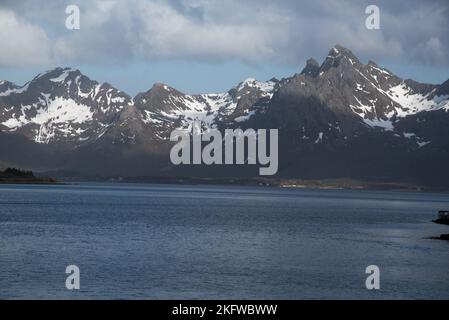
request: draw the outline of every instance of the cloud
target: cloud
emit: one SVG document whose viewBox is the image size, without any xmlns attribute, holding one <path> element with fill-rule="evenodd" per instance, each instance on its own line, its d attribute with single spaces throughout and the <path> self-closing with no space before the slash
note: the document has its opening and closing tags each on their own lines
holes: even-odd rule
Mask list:
<svg viewBox="0 0 449 320">
<path fill-rule="evenodd" d="M 0 11 L 18 26 L 0 33 L 0 39 L 6 47 L 0 49 L 3 64 L 38 63 L 50 58 L 56 63 L 125 63 L 138 60 L 174 59 L 219 62 L 237 60 L 252 64 L 274 63 L 295 65 L 301 63 L 310 56 L 321 57 L 334 45 L 338 43 L 351 49 L 363 59 L 401 61 L 429 65 L 449 65 L 448 2 L 437 0 L 423 2 L 418 0 L 376 1 L 381 10 L 381 30 L 375 31 L 365 29 L 365 8 L 373 1 L 329 0 L 325 1 L 273 0 L 164 0 L 131 0 L 127 1 L 111 0 L 84 0 L 72 1 L 81 8 L 81 30 L 69 31 L 64 28 L 65 12 L 64 2 L 52 2 L 51 6 L 40 0 L 26 0 L 20 1 L 2 0 Z M 29 52 L 39 52 L 35 57 Z M 7 24 L 2 18 L 0 24 Z M 32 49 L 41 46 L 39 51 Z M 19 52 L 21 47 L 27 49 Z"/>
<path fill-rule="evenodd" d="M 277 13 L 273 10 L 269 13 L 261 12 L 243 19 L 224 19 L 218 3 L 212 3 L 189 1 L 175 1 L 177 2 L 132 0 L 125 3 L 111 0 L 109 1 L 98 1 L 82 14 L 81 30 L 57 39 L 55 46 L 55 56 L 64 59 L 79 58 L 86 61 L 103 57 L 111 57 L 118 61 L 135 58 L 140 59 L 180 59 L 210 60 L 214 61 L 232 59 L 238 59 L 248 62 L 260 62 L 276 55 L 275 45 L 281 41 L 289 40 L 284 36 L 287 20 L 281 13 Z"/>
<path fill-rule="evenodd" d="M 327 53 L 330 48 L 336 44 L 339 44 L 347 47 L 363 57 L 372 59 L 385 57 L 392 58 L 397 58 L 404 52 L 402 43 L 390 32 L 387 25 L 383 25 L 380 31 L 368 30 L 365 25 L 366 14 L 365 9 L 367 5 L 362 2 L 350 1 L 337 1 L 330 0 L 307 5 L 298 4 L 292 5 L 290 12 L 294 12 L 296 19 L 291 19 L 292 23 L 290 27 L 290 38 L 288 43 L 282 48 L 282 52 L 288 52 L 282 56 L 293 64 L 304 60 L 304 54 L 307 52 L 310 56 L 319 57 Z M 382 21 L 388 13 L 386 13 L 381 15 Z"/>
<path fill-rule="evenodd" d="M 432 36 L 425 42 L 417 44 L 416 48 L 414 49 L 412 53 L 415 57 L 421 61 L 426 64 L 431 65 L 436 63 L 444 65 L 447 61 L 448 57 L 448 47 L 442 43 L 440 39 L 437 37 Z"/>
<path fill-rule="evenodd" d="M 18 18 L 14 11 L 0 10 L 0 66 L 31 66 L 45 64 L 50 61 L 50 47 L 49 40 L 44 30 L 37 26 L 31 24 Z"/>
<path fill-rule="evenodd" d="M 151 3 L 141 3 L 139 10 L 141 14 L 138 18 L 141 23 L 142 32 L 138 34 L 138 40 L 134 50 L 138 55 L 149 58 L 174 57 L 188 57 L 196 59 L 239 59 L 251 62 L 258 62 L 271 58 L 277 53 L 275 47 L 278 42 L 287 41 L 283 33 L 287 23 L 284 16 L 272 11 L 269 15 L 262 12 L 257 12 L 253 15 L 241 20 L 231 22 L 225 21 L 218 15 L 213 12 L 214 8 L 203 6 L 201 18 L 185 15 L 178 10 L 164 5 Z"/>
</svg>

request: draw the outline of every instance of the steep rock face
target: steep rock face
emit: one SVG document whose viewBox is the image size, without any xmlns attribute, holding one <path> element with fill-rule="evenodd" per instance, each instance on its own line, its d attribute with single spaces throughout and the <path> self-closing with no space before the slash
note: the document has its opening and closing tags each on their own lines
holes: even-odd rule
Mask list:
<svg viewBox="0 0 449 320">
<path fill-rule="evenodd" d="M 385 92 L 394 86 L 399 84 L 401 80 L 386 70 L 380 68 L 371 63 L 364 65 L 353 55 L 351 51 L 340 46 L 337 46 L 332 49 L 319 69 L 313 75 L 303 74 L 286 80 L 288 86 L 292 88 L 290 90 L 309 97 L 315 97 L 327 105 L 338 113 L 351 114 L 355 114 L 362 118 L 369 126 L 385 126 L 384 122 L 392 117 L 395 111 L 395 107 L 400 107 L 393 102 Z"/>
<path fill-rule="evenodd" d="M 314 77 L 318 76 L 320 72 L 320 66 L 316 60 L 312 58 L 311 58 L 307 60 L 306 65 L 301 73 L 302 75 Z"/>
</svg>

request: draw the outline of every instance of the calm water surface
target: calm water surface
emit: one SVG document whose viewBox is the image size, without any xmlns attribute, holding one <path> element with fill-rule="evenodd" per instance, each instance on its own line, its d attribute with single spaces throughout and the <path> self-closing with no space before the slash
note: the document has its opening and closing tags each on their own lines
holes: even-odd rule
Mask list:
<svg viewBox="0 0 449 320">
<path fill-rule="evenodd" d="M 177 299 L 230 299 L 375 298 L 430 298 L 449 299 L 449 242 L 432 240 L 426 238 L 449 232 L 449 228 L 430 223 L 439 209 L 449 209 L 449 196 L 444 194 L 350 191 L 299 190 L 268 188 L 112 184 L 83 184 L 62 186 L 0 186 L 0 299 L 40 298 Z M 81 268 L 81 291 L 68 291 L 65 287 L 65 267 L 73 263 Z M 375 264 L 381 268 L 381 290 L 375 292 L 365 289 L 365 267 Z"/>
</svg>

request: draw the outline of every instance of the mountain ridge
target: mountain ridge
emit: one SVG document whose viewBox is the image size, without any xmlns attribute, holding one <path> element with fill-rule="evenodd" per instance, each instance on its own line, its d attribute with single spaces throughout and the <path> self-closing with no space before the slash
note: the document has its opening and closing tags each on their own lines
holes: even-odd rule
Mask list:
<svg viewBox="0 0 449 320">
<path fill-rule="evenodd" d="M 193 121 L 201 121 L 204 127 L 223 128 L 277 128 L 280 132 L 280 175 L 287 177 L 348 177 L 381 176 L 405 179 L 436 177 L 449 152 L 449 80 L 440 85 L 420 83 L 410 79 L 402 79 L 371 61 L 364 64 L 348 49 L 336 44 L 320 65 L 311 57 L 301 72 L 287 78 L 264 81 L 248 78 L 226 92 L 211 94 L 186 94 L 165 84 L 155 83 L 152 88 L 133 97 L 107 83 L 99 83 L 83 75 L 78 69 L 58 68 L 40 74 L 22 87 L 6 81 L 0 81 L 0 150 L 11 144 L 7 141 L 17 141 L 17 147 L 7 150 L 11 153 L 0 159 L 9 163 L 22 163 L 25 168 L 56 170 L 81 171 L 106 175 L 173 174 L 184 173 L 181 168 L 174 168 L 167 163 L 170 146 L 169 135 L 175 129 L 189 129 Z M 42 150 L 38 158 L 46 158 L 46 162 L 23 159 L 23 155 L 18 146 L 25 143 L 32 150 Z M 224 174 L 221 169 L 201 168 L 185 168 L 188 174 Z M 251 168 L 234 168 L 231 173 L 237 175 L 254 175 Z M 367 156 L 359 163 L 349 157 L 356 151 Z M 323 159 L 332 157 L 335 163 L 321 163 Z M 153 168 L 141 168 L 146 163 L 154 163 Z M 427 173 L 429 165 L 434 165 L 435 172 Z M 110 166 L 103 165 L 109 158 Z M 391 154 L 386 157 L 382 155 L 387 151 Z M 429 159 L 438 155 L 441 159 Z"/>
</svg>

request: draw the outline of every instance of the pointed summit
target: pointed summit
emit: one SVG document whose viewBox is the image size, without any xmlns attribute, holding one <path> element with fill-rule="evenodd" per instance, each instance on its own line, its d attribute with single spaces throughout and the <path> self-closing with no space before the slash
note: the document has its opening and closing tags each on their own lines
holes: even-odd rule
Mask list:
<svg viewBox="0 0 449 320">
<path fill-rule="evenodd" d="M 330 51 L 328 55 L 322 65 L 320 71 L 325 72 L 331 68 L 336 67 L 343 63 L 352 66 L 360 63 L 357 57 L 348 49 L 340 45 L 335 45 Z"/>
<path fill-rule="evenodd" d="M 335 58 L 341 56 L 347 57 L 353 59 L 357 59 L 357 58 L 352 52 L 352 51 L 342 46 L 337 44 L 331 49 L 328 55 L 328 57 L 333 57 Z"/>
<path fill-rule="evenodd" d="M 315 59 L 311 58 L 307 60 L 306 65 L 302 71 L 301 74 L 314 77 L 318 75 L 319 73 L 320 67 L 318 63 Z"/>
<path fill-rule="evenodd" d="M 164 83 L 163 83 L 158 82 L 154 83 L 152 88 L 149 90 L 153 93 L 158 93 L 167 94 L 171 93 L 176 94 L 180 94 L 182 95 L 183 93 L 171 87 Z"/>
<path fill-rule="evenodd" d="M 434 93 L 432 96 L 445 96 L 449 95 L 449 79 L 443 83 L 442 84 L 438 86 L 438 88 Z"/>
</svg>

